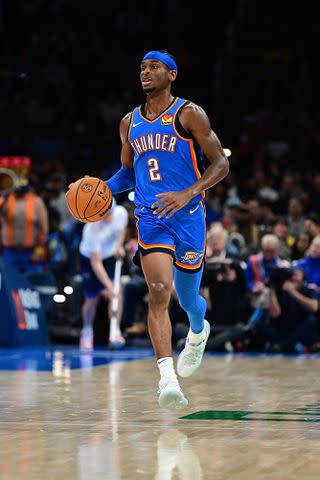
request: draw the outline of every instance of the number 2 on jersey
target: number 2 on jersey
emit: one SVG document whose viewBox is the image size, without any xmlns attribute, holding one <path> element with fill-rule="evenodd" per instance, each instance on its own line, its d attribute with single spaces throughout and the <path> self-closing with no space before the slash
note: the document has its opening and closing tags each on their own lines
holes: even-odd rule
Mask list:
<svg viewBox="0 0 320 480">
<path fill-rule="evenodd" d="M 147 161 L 147 163 L 149 171 L 150 180 L 153 181 L 158 181 L 162 180 L 162 178 L 159 169 L 159 164 L 157 159 L 155 158 L 149 158 Z"/>
</svg>

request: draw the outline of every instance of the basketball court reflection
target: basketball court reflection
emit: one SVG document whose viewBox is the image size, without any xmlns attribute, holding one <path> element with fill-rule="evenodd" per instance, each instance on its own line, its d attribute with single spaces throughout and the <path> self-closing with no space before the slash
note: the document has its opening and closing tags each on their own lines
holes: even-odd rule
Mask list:
<svg viewBox="0 0 320 480">
<path fill-rule="evenodd" d="M 157 470 L 155 480 L 172 480 L 174 472 L 177 470 L 179 473 L 179 479 L 184 480 L 201 480 L 204 478 L 198 455 L 195 453 L 190 444 L 187 435 L 177 429 L 171 429 L 159 435 L 157 442 Z"/>
</svg>

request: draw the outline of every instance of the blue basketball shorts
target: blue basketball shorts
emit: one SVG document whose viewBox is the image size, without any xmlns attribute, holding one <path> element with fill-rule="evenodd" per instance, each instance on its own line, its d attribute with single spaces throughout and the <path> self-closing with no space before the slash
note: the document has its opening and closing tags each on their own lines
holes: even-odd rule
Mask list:
<svg viewBox="0 0 320 480">
<path fill-rule="evenodd" d="M 104 285 L 100 281 L 97 277 L 93 270 L 91 266 L 90 259 L 80 254 L 80 262 L 81 274 L 83 282 L 82 284 L 83 296 L 86 298 L 90 298 L 95 297 L 100 294 L 101 291 L 105 289 Z M 113 256 L 103 260 L 104 269 L 105 268 L 110 279 L 113 280 L 114 276 L 114 272 L 116 260 Z"/>
<path fill-rule="evenodd" d="M 205 255 L 206 237 L 205 208 L 202 201 L 192 206 L 188 205 L 176 212 L 172 217 L 168 218 L 163 217 L 160 219 L 154 214 L 152 209 L 148 207 L 137 207 L 134 211 L 138 233 L 138 248 L 143 256 L 153 252 L 162 252 L 170 254 L 173 258 L 175 267 L 180 270 L 185 271 L 190 273 L 199 271 L 202 267 Z"/>
</svg>

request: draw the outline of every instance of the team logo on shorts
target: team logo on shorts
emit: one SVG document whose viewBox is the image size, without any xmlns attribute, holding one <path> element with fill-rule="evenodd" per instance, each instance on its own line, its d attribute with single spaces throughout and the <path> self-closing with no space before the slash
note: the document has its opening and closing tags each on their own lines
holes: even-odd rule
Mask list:
<svg viewBox="0 0 320 480">
<path fill-rule="evenodd" d="M 94 186 L 88 183 L 84 183 L 81 187 L 81 191 L 85 193 L 90 193 L 92 191 L 93 187 Z"/>
<path fill-rule="evenodd" d="M 189 252 L 185 252 L 184 256 L 181 257 L 184 261 L 189 263 L 192 264 L 196 262 L 201 256 L 203 254 L 199 253 L 190 251 Z"/>
<path fill-rule="evenodd" d="M 173 115 L 171 114 L 167 114 L 163 116 L 161 120 L 161 125 L 168 125 L 172 124 L 173 119 Z"/>
</svg>

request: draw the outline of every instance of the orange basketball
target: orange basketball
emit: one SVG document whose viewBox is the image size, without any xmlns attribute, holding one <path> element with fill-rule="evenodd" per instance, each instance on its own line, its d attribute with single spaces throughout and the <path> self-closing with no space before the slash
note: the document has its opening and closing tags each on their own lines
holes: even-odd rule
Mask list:
<svg viewBox="0 0 320 480">
<path fill-rule="evenodd" d="M 112 195 L 110 189 L 106 184 L 106 183 L 98 178 L 92 177 L 84 177 L 71 184 L 70 188 L 66 193 L 66 202 L 69 210 L 74 217 L 78 220 L 85 223 L 90 222 L 95 222 L 100 220 L 107 216 L 112 205 Z"/>
</svg>

